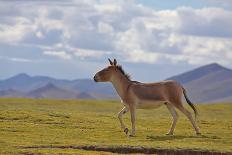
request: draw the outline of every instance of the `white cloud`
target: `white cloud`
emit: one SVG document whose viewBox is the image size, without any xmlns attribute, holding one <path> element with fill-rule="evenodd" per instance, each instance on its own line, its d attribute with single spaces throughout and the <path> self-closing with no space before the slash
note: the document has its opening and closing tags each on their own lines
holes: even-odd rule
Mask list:
<svg viewBox="0 0 232 155">
<path fill-rule="evenodd" d="M 21 40 L 25 37 L 25 35 L 31 31 L 31 27 L 29 26 L 30 22 L 27 18 L 21 17 L 16 17 L 10 20 L 12 21 L 9 21 L 13 24 L 4 23 L 0 23 L 0 41 L 3 42 L 17 42 Z"/>
<path fill-rule="evenodd" d="M 68 60 L 72 58 L 71 55 L 64 51 L 44 51 L 43 54 L 46 55 L 57 57 L 61 59 Z"/>
<path fill-rule="evenodd" d="M 180 23 L 179 32 L 182 33 L 190 35 L 202 36 L 219 37 L 225 37 L 232 38 L 232 32 L 231 28 L 232 24 L 231 15 L 232 17 L 232 11 L 228 11 L 221 8 L 212 8 L 194 9 L 187 7 L 182 7 L 177 9 L 178 16 L 180 19 Z"/>
<path fill-rule="evenodd" d="M 172 34 L 169 39 L 170 44 L 177 46 L 177 47 L 182 50 L 179 52 L 183 57 L 184 58 L 180 61 L 186 61 L 192 64 L 203 64 L 211 62 L 219 62 L 225 64 L 227 64 L 231 62 L 231 61 L 230 57 L 225 56 L 230 54 L 232 48 L 231 39 L 225 38 L 214 38 L 210 37 L 194 36 L 175 34 Z"/>
<path fill-rule="evenodd" d="M 113 32 L 113 27 L 110 25 L 106 23 L 100 22 L 98 24 L 98 31 L 101 33 L 109 33 Z"/>
<path fill-rule="evenodd" d="M 23 63 L 30 63 L 28 62 L 32 63 L 30 62 L 36 62 L 33 60 L 19 57 L 6 57 L 0 56 L 0 59 L 5 60 L 16 62 Z"/>
<path fill-rule="evenodd" d="M 80 49 L 76 49 L 74 54 L 78 57 L 82 58 L 82 59 L 87 57 L 91 57 L 96 58 L 102 57 L 102 56 L 111 54 L 111 52 L 107 51 L 98 51 L 92 50 Z"/>
<path fill-rule="evenodd" d="M 39 32 L 36 32 L 36 36 L 39 38 L 43 38 L 44 36 L 42 32 L 41 31 L 37 31 Z"/>
<path fill-rule="evenodd" d="M 33 60 L 22 58 L 10 58 L 11 61 L 20 62 L 33 62 Z"/>
<path fill-rule="evenodd" d="M 29 44 L 36 47 L 41 47 L 43 54 L 66 60 L 72 59 L 72 54 L 81 59 L 104 58 L 105 55 L 115 55 L 126 61 L 134 62 L 153 63 L 171 62 L 172 63 L 186 62 L 192 64 L 204 63 L 214 61 L 232 65 L 231 59 L 232 41 L 232 11 L 227 10 L 220 8 L 211 8 L 207 7 L 200 9 L 195 9 L 188 7 L 181 7 L 174 10 L 157 10 L 138 4 L 134 1 L 119 1 L 113 0 L 107 1 L 98 1 L 89 0 L 85 1 L 70 1 L 62 5 L 58 2 L 57 5 L 44 5 L 44 3 L 49 3 L 57 4 L 49 1 L 42 3 L 25 2 L 19 3 L 17 7 L 8 7 L 9 3 L 2 3 L 0 7 L 5 8 L 15 9 L 17 13 L 13 13 L 8 9 L 1 9 L 1 19 L 5 19 L 0 23 L 0 42 L 12 44 Z"/>
<path fill-rule="evenodd" d="M 169 62 L 177 63 L 182 61 L 192 64 L 203 64 L 211 62 L 217 62 L 225 64 L 231 64 L 231 60 L 226 57 L 231 52 L 232 48 L 231 29 L 232 23 L 230 19 L 232 15 L 232 12 L 217 8 L 194 9 L 181 7 L 176 10 L 154 11 L 154 16 L 134 19 L 130 24 L 130 26 L 125 32 L 118 33 L 118 37 L 116 47 L 125 53 L 127 59 L 131 59 L 131 61 L 138 62 L 156 63 Z M 219 18 L 222 23 L 215 23 Z"/>
<path fill-rule="evenodd" d="M 134 63 L 138 62 L 149 63 L 155 63 L 159 61 L 159 59 L 163 56 L 159 53 L 149 52 L 137 51 L 133 51 L 131 52 L 130 52 L 128 56 L 129 56 L 128 59 L 126 57 L 126 61 L 130 62 L 134 62 Z"/>
<path fill-rule="evenodd" d="M 114 4 L 102 4 L 104 5 L 100 4 L 95 4 L 94 6 L 97 10 L 97 11 L 105 13 L 112 13 L 121 11 L 121 9 L 122 9 L 120 5 Z"/>
</svg>

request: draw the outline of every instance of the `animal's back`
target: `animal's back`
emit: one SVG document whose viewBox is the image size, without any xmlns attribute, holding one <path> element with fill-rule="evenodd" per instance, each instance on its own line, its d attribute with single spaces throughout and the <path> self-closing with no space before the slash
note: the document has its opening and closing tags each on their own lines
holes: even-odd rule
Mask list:
<svg viewBox="0 0 232 155">
<path fill-rule="evenodd" d="M 179 87 L 181 87 L 178 82 L 171 80 L 167 80 L 169 81 L 165 81 L 150 83 L 138 83 L 140 82 L 134 83 L 132 85 L 132 90 L 135 95 L 140 99 L 153 100 L 158 100 L 162 101 L 166 100 L 168 93 L 170 93 L 170 91 L 177 91 Z"/>
</svg>

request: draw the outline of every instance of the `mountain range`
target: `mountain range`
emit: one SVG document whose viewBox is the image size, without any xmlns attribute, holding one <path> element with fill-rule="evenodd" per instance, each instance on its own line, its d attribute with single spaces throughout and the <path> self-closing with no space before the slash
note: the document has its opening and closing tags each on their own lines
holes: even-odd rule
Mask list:
<svg viewBox="0 0 232 155">
<path fill-rule="evenodd" d="M 179 75 L 168 78 L 169 79 L 175 80 L 179 82 L 184 85 L 185 89 L 188 91 L 188 95 L 193 102 L 223 102 L 232 101 L 232 70 L 224 67 L 216 63 L 213 63 L 184 73 Z"/>
<path fill-rule="evenodd" d="M 107 83 L 103 83 L 99 84 L 95 83 L 93 80 L 89 79 L 67 80 L 57 79 L 49 77 L 43 76 L 30 76 L 24 73 L 22 73 L 7 79 L 0 81 L 0 97 L 15 97 L 38 98 L 46 98 L 73 99 L 77 98 L 82 99 L 113 99 L 117 98 L 117 94 L 116 94 L 114 89 L 111 84 Z"/>
<path fill-rule="evenodd" d="M 0 80 L 0 97 L 4 98 L 11 97 L 15 97 L 20 98 L 24 97 L 29 98 L 47 98 L 70 99 L 117 99 L 119 98 L 116 92 L 113 87 L 110 83 L 96 83 L 91 79 L 85 79 L 69 80 L 59 79 L 43 76 L 30 76 L 24 73 L 22 73 L 17 75 L 10 78 L 4 80 Z M 215 63 L 206 65 L 184 73 L 168 78 L 166 80 L 176 80 L 184 86 L 187 91 L 189 97 L 192 101 L 197 103 L 201 102 L 205 103 L 212 102 L 221 102 L 232 101 L 232 70 Z"/>
</svg>

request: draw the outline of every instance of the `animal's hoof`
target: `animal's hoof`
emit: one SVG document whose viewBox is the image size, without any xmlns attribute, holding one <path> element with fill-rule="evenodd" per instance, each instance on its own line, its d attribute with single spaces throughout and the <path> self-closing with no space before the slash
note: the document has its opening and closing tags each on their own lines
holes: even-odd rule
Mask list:
<svg viewBox="0 0 232 155">
<path fill-rule="evenodd" d="M 128 129 L 128 128 L 125 128 L 124 131 L 127 135 L 129 130 Z"/>
<path fill-rule="evenodd" d="M 196 135 L 201 135 L 200 131 L 199 133 L 196 133 Z"/>
<path fill-rule="evenodd" d="M 135 137 L 135 135 L 133 134 L 129 134 L 129 137 Z"/>
<path fill-rule="evenodd" d="M 172 136 L 174 134 L 172 133 L 166 133 L 167 136 Z"/>
</svg>

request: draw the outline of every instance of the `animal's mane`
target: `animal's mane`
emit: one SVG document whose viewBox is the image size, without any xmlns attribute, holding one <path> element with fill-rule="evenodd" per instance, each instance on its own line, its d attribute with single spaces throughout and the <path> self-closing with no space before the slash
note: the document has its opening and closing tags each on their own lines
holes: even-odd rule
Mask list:
<svg viewBox="0 0 232 155">
<path fill-rule="evenodd" d="M 118 65 L 116 66 L 119 71 L 129 80 L 131 80 L 131 79 L 130 75 L 123 70 L 122 66 Z"/>
</svg>

